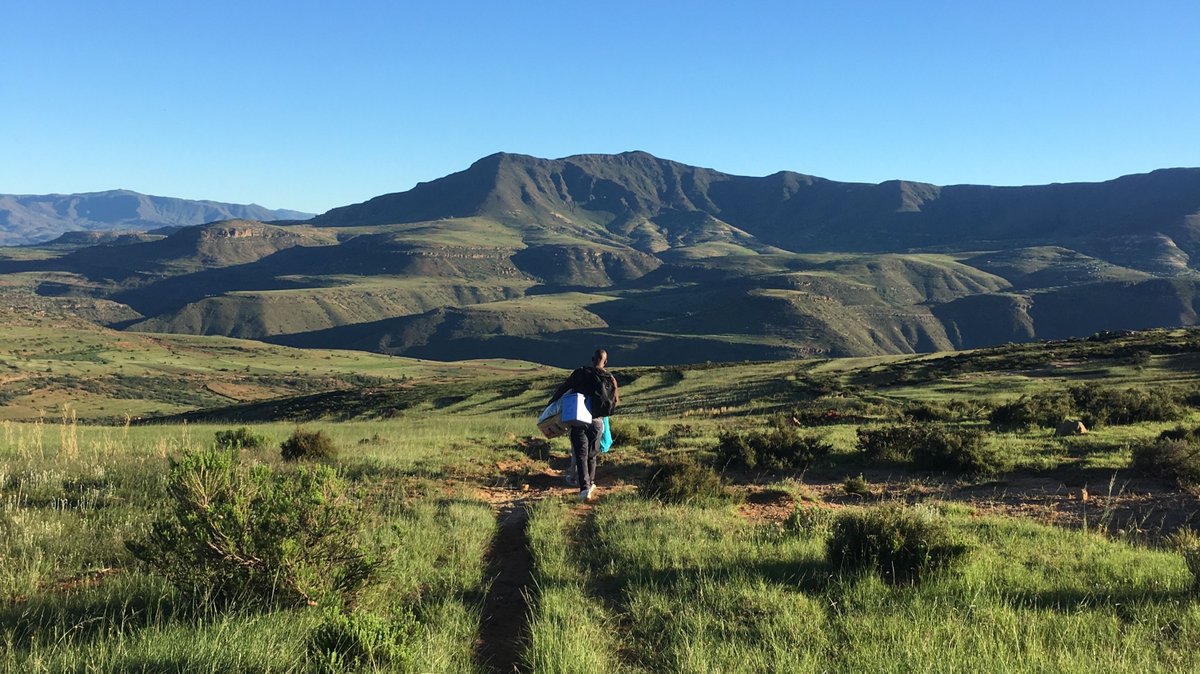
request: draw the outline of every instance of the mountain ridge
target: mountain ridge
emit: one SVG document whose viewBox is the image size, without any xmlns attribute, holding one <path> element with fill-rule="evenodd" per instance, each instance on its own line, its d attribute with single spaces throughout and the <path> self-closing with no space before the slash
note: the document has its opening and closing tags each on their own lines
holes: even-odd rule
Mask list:
<svg viewBox="0 0 1200 674">
<path fill-rule="evenodd" d="M 217 221 L 235 219 L 265 221 L 290 220 L 305 220 L 313 214 L 286 209 L 269 209 L 256 204 L 236 204 L 206 200 L 194 200 L 143 194 L 125 188 L 98 192 L 34 195 L 0 194 L 0 245 L 25 245 L 45 242 L 72 231 L 100 231 L 119 230 L 142 231 L 161 228 L 204 224 Z"/>
<path fill-rule="evenodd" d="M 410 189 L 335 209 L 310 220 L 316 227 L 378 225 L 478 216 L 542 227 L 574 224 L 644 252 L 654 252 L 654 242 L 679 233 L 679 216 L 703 214 L 724 225 L 752 234 L 762 243 L 796 252 L 839 251 L 870 252 L 1022 242 L 1032 245 L 1057 244 L 1069 239 L 1132 236 L 1163 236 L 1190 257 L 1200 253 L 1200 168 L 1175 168 L 1118 177 L 1108 181 L 1024 186 L 939 185 L 903 180 L 868 183 L 840 182 L 786 170 L 762 177 L 737 176 L 654 157 L 641 151 L 611 155 L 583 154 L 553 160 L 501 152 L 482 158 L 464 170 Z"/>
<path fill-rule="evenodd" d="M 904 180 L 851 184 L 786 170 L 762 177 L 738 176 L 635 152 L 545 159 L 508 153 L 492 154 L 449 176 L 329 211 L 304 222 L 275 225 L 234 219 L 131 237 L 71 237 L 57 244 L 0 255 L 0 280 L 88 308 L 85 297 L 100 303 L 116 327 L 161 332 L 228 335 L 310 347 L 357 348 L 425 358 L 511 357 L 565 366 L 600 343 L 611 347 L 627 365 L 925 352 L 1055 337 L 1083 336 L 1100 331 L 1200 324 L 1200 168 L 1167 169 L 1100 182 L 1011 187 L 930 184 Z"/>
</svg>

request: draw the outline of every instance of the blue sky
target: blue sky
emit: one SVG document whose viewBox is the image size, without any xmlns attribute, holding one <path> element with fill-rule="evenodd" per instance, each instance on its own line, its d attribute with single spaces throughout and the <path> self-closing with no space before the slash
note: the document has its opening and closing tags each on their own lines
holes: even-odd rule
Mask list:
<svg viewBox="0 0 1200 674">
<path fill-rule="evenodd" d="M 441 177 L 498 150 L 548 157 L 633 150 L 746 176 L 793 170 L 839 180 L 873 182 L 897 178 L 939 183 L 1029 184 L 1101 180 L 1162 167 L 1200 165 L 1200 2 L 916 2 L 571 2 L 306 2 L 189 2 L 6 0 L 0 7 L 0 148 L 0 193 L 61 193 L 123 188 L 160 195 L 210 199 L 318 212 Z"/>
</svg>

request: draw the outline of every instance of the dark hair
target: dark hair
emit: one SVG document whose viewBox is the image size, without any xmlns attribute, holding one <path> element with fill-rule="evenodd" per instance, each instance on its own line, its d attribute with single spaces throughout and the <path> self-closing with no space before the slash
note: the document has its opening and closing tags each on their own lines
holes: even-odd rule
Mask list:
<svg viewBox="0 0 1200 674">
<path fill-rule="evenodd" d="M 599 363 L 606 358 L 607 354 L 606 350 L 602 348 L 597 348 L 593 354 L 592 359 L 592 365 L 600 364 Z"/>
</svg>

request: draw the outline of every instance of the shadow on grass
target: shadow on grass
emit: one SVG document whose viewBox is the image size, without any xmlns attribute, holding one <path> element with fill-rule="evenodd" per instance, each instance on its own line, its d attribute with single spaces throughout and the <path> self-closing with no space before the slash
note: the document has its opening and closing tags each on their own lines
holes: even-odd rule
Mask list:
<svg viewBox="0 0 1200 674">
<path fill-rule="evenodd" d="M 83 591 L 60 594 L 47 593 L 21 603 L 12 602 L 0 607 L 0 633 L 11 638 L 14 648 L 27 649 L 33 642 L 43 643 L 49 638 L 59 641 L 87 642 L 112 633 L 129 633 L 154 625 L 194 622 L 211 615 L 215 609 L 181 596 L 151 580 L 144 579 L 113 581 Z"/>
<path fill-rule="evenodd" d="M 1075 589 L 1058 589 L 1038 591 L 1025 591 L 1005 592 L 1002 598 L 1004 602 L 1016 607 L 1043 610 L 1068 611 L 1095 608 L 1111 608 L 1120 610 L 1139 605 L 1173 603 L 1182 605 L 1191 601 L 1195 596 L 1185 589 L 1170 590 L 1164 589 L 1145 589 L 1122 588 L 1106 592 L 1087 591 Z"/>
</svg>

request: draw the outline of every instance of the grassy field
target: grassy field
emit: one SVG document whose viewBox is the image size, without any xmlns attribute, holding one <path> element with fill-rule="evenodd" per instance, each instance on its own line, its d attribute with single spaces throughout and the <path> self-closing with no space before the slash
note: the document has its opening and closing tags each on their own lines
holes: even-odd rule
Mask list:
<svg viewBox="0 0 1200 674">
<path fill-rule="evenodd" d="M 1171 427 L 1197 427 L 1194 334 L 1180 331 L 923 356 L 621 369 L 623 408 L 613 421 L 618 447 L 601 462 L 599 500 L 581 505 L 561 479 L 567 443 L 532 440 L 533 417 L 563 373 L 522 363 L 439 364 L 340 352 L 304 352 L 221 339 L 12 327 L 4 332 L 7 375 L 107 382 L 121 370 L 213 384 L 258 380 L 317 368 L 317 379 L 370 375 L 370 387 L 348 385 L 277 401 L 210 407 L 208 399 L 180 400 L 175 410 L 210 411 L 159 423 L 95 423 L 101 415 L 77 401 L 78 386 L 61 392 L 69 412 L 29 419 L 19 395 L 6 401 L 0 432 L 0 672 L 307 672 L 334 671 L 482 672 L 507 671 L 737 672 L 1196 671 L 1199 622 L 1192 574 L 1169 533 L 1194 527 L 1200 506 L 1189 486 L 1132 470 L 1133 453 Z M 217 432 L 243 425 L 264 438 L 263 448 L 238 451 L 237 463 L 284 476 L 298 470 L 280 457 L 279 445 L 298 428 L 326 433 L 340 452 L 328 461 L 365 517 L 357 538 L 378 565 L 376 575 L 344 613 L 389 627 L 377 660 L 335 661 L 312 645 L 337 613 L 331 605 L 274 606 L 198 601 L 134 558 L 127 546 L 170 510 L 170 462 L 213 445 Z M 962 563 L 910 586 L 838 571 L 825 554 L 831 523 L 844 515 L 900 504 L 944 524 L 968 551 Z M 1169 391 L 1178 401 L 1174 420 L 1100 424 L 1085 436 L 1055 437 L 1051 428 L 995 428 L 988 414 L 1022 396 L 1061 392 L 1080 382 L 1099 388 Z M 980 475 L 864 454 L 859 431 L 888 428 L 917 413 L 943 415 L 931 423 L 950 433 L 974 432 L 1004 467 Z M 723 464 L 725 438 L 797 427 L 798 435 L 828 445 L 828 452 L 785 468 Z M 666 458 L 720 468 L 726 497 L 664 504 L 645 488 Z M 121 409 L 121 399 L 102 389 L 102 404 Z"/>
</svg>

